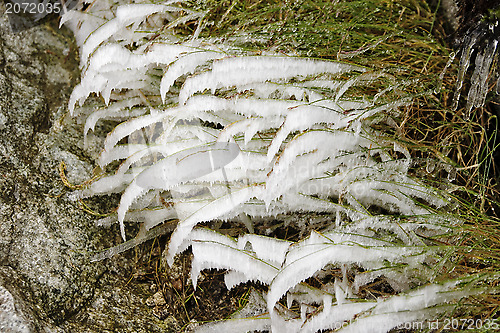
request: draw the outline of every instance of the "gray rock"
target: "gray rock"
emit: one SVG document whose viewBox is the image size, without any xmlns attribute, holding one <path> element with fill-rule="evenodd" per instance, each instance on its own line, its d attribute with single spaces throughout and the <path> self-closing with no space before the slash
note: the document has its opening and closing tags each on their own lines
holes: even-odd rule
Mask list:
<svg viewBox="0 0 500 333">
<path fill-rule="evenodd" d="M 116 239 L 108 239 L 110 233 L 95 227 L 95 219 L 67 198 L 67 189 L 59 177 L 58 165 L 63 160 L 68 167 L 69 182 L 80 183 L 92 176 L 92 160 L 83 149 L 82 128 L 67 113 L 67 99 L 79 77 L 77 56 L 71 34 L 66 30 L 59 30 L 56 23 L 42 25 L 19 33 L 12 33 L 6 15 L 0 16 L 0 332 L 162 332 L 175 331 L 175 326 L 155 318 L 144 302 L 151 294 L 146 287 L 126 285 L 132 270 L 131 263 L 122 257 L 104 262 L 90 264 L 88 259 L 90 251 L 111 246 Z M 112 207 L 116 203 L 107 198 L 102 198 L 102 205 Z M 0 13 L 4 12 L 3 2 L 0 2 Z"/>
<path fill-rule="evenodd" d="M 22 286 L 18 285 L 17 286 L 13 285 L 14 281 L 18 281 L 19 277 L 17 277 L 15 271 L 11 268 L 2 266 L 0 269 L 0 331 L 7 333 L 15 333 L 20 332 L 27 333 L 35 331 L 37 321 L 30 307 L 26 303 L 22 290 Z"/>
</svg>

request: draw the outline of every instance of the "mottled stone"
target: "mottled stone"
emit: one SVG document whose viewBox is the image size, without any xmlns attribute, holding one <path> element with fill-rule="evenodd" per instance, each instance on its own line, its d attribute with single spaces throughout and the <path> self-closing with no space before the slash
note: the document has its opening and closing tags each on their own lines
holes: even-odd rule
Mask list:
<svg viewBox="0 0 500 333">
<path fill-rule="evenodd" d="M 63 160 L 68 167 L 68 178 L 71 183 L 80 183 L 90 178 L 94 167 L 92 160 L 83 148 L 83 127 L 67 114 L 67 101 L 72 89 L 79 79 L 78 57 L 71 33 L 64 29 L 59 29 L 56 22 L 39 26 L 17 33 L 12 32 L 5 14 L 0 14 L 0 332 L 167 332 L 172 325 L 156 318 L 144 302 L 151 294 L 147 288 L 130 287 L 127 283 L 131 270 L 129 261 L 115 259 L 98 263 L 89 263 L 89 252 L 113 245 L 114 239 L 108 239 L 109 234 L 95 226 L 95 218 L 66 197 L 69 191 L 59 176 L 58 165 Z M 4 13 L 4 6 L 0 1 L 0 13 Z M 105 196 L 103 203 L 110 200 Z"/>
</svg>

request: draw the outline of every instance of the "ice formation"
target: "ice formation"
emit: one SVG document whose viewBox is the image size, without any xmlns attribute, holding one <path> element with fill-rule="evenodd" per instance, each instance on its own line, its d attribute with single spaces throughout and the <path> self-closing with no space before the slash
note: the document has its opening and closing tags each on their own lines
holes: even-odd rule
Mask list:
<svg viewBox="0 0 500 333">
<path fill-rule="evenodd" d="M 412 103 L 413 96 L 389 74 L 339 62 L 308 59 L 281 55 L 254 56 L 239 50 L 238 55 L 227 45 L 197 38 L 181 39 L 155 23 L 167 19 L 172 27 L 186 20 L 199 19 L 203 14 L 182 8 L 174 0 L 160 6 L 138 1 L 134 4 L 92 2 L 88 11 L 69 11 L 63 19 L 73 30 L 81 50 L 82 79 L 70 97 L 69 110 L 85 118 L 85 141 L 99 121 L 108 119 L 123 121 L 103 139 L 103 150 L 97 162 L 104 169 L 114 161 L 123 161 L 114 174 L 110 172 L 73 196 L 78 197 L 123 193 L 117 213 L 99 221 L 100 226 L 118 222 L 125 241 L 126 223 L 142 223 L 141 232 L 135 238 L 95 255 L 92 260 L 102 260 L 174 228 L 165 257 L 170 264 L 176 254 L 191 247 L 194 256 L 191 275 L 194 285 L 202 269 L 227 269 L 225 281 L 228 288 L 251 280 L 270 286 L 257 313 L 268 315 L 200 326 L 199 332 L 241 332 L 270 329 L 274 332 L 313 332 L 331 328 L 343 331 L 366 331 L 377 325 L 379 332 L 386 332 L 406 321 L 434 318 L 440 310 L 432 307 L 466 295 L 468 291 L 455 289 L 456 283 L 430 284 L 413 291 L 409 288 L 418 281 L 429 281 L 431 264 L 441 260 L 439 252 L 427 246 L 417 234 L 420 229 L 435 236 L 448 232 L 461 221 L 436 217 L 433 211 L 447 206 L 448 198 L 408 174 L 411 158 L 406 146 L 385 138 L 371 126 Z M 250 231 L 261 220 L 290 219 L 297 213 L 329 218 L 327 226 L 294 243 L 261 235 L 247 234 L 234 239 L 211 230 L 196 227 L 199 223 L 213 220 L 242 221 Z M 380 277 L 384 277 L 398 295 L 378 300 L 357 299 L 359 289 Z M 316 289 L 305 282 L 312 277 L 334 273 L 335 269 L 342 269 L 331 285 Z M 484 76 L 495 48 L 476 58 L 478 81 Z M 85 102 L 91 93 L 102 96 L 106 105 L 96 110 L 86 109 Z M 484 101 L 484 84 L 483 80 L 472 94 L 470 102 L 477 106 Z M 374 94 L 356 95 L 354 88 L 374 85 L 383 86 Z M 465 72 L 473 45 L 472 40 L 461 61 Z M 300 314 L 287 309 L 297 302 L 300 306 Z M 306 230 L 306 221 L 295 220 L 299 228 Z M 283 297 L 287 298 L 288 308 L 280 303 Z M 397 89 L 399 98 L 388 98 Z M 177 224 L 161 222 L 178 219 Z M 373 207 L 386 213 L 375 213 Z"/>
<path fill-rule="evenodd" d="M 459 105 L 462 88 L 466 79 L 469 67 L 473 64 L 473 70 L 470 76 L 470 87 L 467 96 L 467 101 L 465 107 L 464 119 L 469 119 L 474 109 L 484 106 L 488 92 L 490 91 L 490 81 L 496 79 L 496 94 L 500 93 L 500 74 L 497 68 L 497 64 L 499 52 L 498 45 L 500 37 L 500 30 L 498 18 L 493 21 L 483 19 L 470 27 L 465 33 L 460 42 L 460 51 L 459 69 L 453 101 L 453 108 L 457 109 Z"/>
</svg>

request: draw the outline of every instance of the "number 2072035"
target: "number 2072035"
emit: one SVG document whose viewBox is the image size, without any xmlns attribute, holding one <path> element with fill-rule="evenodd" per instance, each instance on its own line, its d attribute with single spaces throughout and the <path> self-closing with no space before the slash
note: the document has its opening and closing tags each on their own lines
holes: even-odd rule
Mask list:
<svg viewBox="0 0 500 333">
<path fill-rule="evenodd" d="M 17 3 L 13 3 L 7 2 L 5 3 L 6 9 L 6 13 L 9 14 L 53 14 L 51 13 L 59 14 L 61 11 L 61 3 L 57 2 L 53 3 L 49 2 L 45 3 L 23 2 Z"/>
</svg>

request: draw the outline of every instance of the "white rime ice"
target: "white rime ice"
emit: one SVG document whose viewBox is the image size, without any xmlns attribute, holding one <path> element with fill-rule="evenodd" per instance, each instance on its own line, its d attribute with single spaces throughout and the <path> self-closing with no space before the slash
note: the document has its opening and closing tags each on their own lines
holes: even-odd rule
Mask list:
<svg viewBox="0 0 500 333">
<path fill-rule="evenodd" d="M 245 85 L 256 82 L 265 82 L 269 80 L 282 80 L 297 76 L 304 77 L 325 73 L 337 74 L 355 70 L 356 71 L 365 71 L 362 67 L 335 62 L 308 60 L 310 59 L 295 59 L 287 57 L 267 57 L 255 56 L 251 57 L 236 57 L 223 59 L 215 62 L 211 71 L 187 79 L 179 95 L 180 103 L 185 103 L 186 100 L 196 92 L 208 89 L 214 93 L 215 89 L 241 85 Z"/>
<path fill-rule="evenodd" d="M 206 64 L 209 60 L 218 59 L 224 57 L 224 53 L 208 51 L 200 50 L 202 51 L 195 51 L 184 56 L 169 65 L 168 69 L 162 78 L 161 83 L 160 92 L 163 102 L 165 102 L 165 97 L 167 93 L 176 80 L 183 75 L 193 72 L 197 67 Z"/>
<path fill-rule="evenodd" d="M 328 329 L 356 332 L 386 332 L 407 321 L 432 319 L 449 308 L 442 306 L 473 292 L 455 283 L 431 284 L 432 266 L 443 260 L 442 253 L 426 245 L 420 235 L 435 236 L 451 232 L 462 221 L 446 216 L 442 219 L 434 211 L 446 209 L 450 202 L 447 196 L 409 175 L 412 158 L 406 145 L 387 138 L 371 126 L 400 113 L 400 109 L 413 103 L 413 96 L 405 90 L 407 82 L 397 82 L 389 73 L 370 71 L 363 67 L 337 62 L 278 55 L 255 56 L 217 41 L 198 38 L 201 22 L 194 37 L 184 40 L 170 33 L 170 28 L 189 20 L 201 19 L 205 13 L 190 10 L 173 0 L 163 4 L 140 3 L 113 6 L 99 1 L 91 4 L 86 12 L 72 10 L 64 15 L 63 20 L 74 32 L 81 51 L 82 79 L 71 95 L 68 107 L 72 114 L 85 118 L 85 143 L 99 121 L 110 120 L 121 122 L 103 139 L 92 133 L 92 143 L 101 138 L 103 148 L 97 162 L 106 173 L 87 187 L 72 194 L 75 199 L 121 192 L 121 200 L 116 213 L 98 221 L 102 227 L 118 222 L 124 243 L 93 255 L 92 260 L 105 259 L 173 229 L 164 257 L 170 265 L 177 254 L 190 248 L 193 253 L 191 276 L 195 286 L 203 269 L 224 269 L 227 288 L 250 281 L 261 283 L 268 288 L 256 313 L 198 327 L 196 332 L 239 332 L 271 330 L 275 332 L 315 332 Z M 476 107 L 484 102 L 489 68 L 498 48 L 496 44 L 476 56 L 474 76 L 479 85 L 469 91 L 469 104 Z M 397 294 L 384 299 L 368 300 L 360 298 L 360 290 L 376 279 L 385 279 Z M 251 231 L 234 239 L 216 231 L 197 227 L 201 222 L 225 221 Z M 300 231 L 297 242 L 254 234 L 253 229 L 271 235 L 274 221 Z M 472 38 L 463 52 L 455 101 L 459 99 L 461 85 L 477 41 Z M 140 223 L 140 233 L 126 242 L 126 223 Z M 84 104 L 92 93 L 102 97 L 105 105 L 91 106 Z M 319 287 L 309 285 L 310 278 L 321 281 L 326 277 L 332 280 Z M 381 89 L 359 96 L 358 87 L 376 87 Z M 429 173 L 436 167 L 432 161 L 426 166 Z M 427 284 L 414 291 L 411 286 Z M 397 97 L 387 97 L 397 90 Z M 121 164 L 111 171 L 118 160 Z"/>
</svg>

